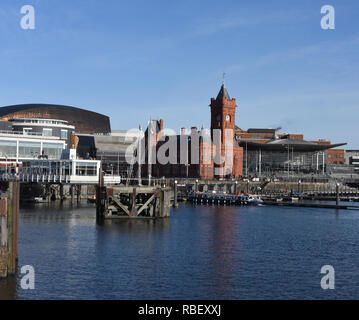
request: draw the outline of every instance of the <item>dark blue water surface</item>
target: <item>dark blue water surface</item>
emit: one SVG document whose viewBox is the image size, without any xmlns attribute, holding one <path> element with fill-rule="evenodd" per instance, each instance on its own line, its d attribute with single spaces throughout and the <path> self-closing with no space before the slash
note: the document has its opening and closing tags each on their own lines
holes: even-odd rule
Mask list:
<svg viewBox="0 0 359 320">
<path fill-rule="evenodd" d="M 20 288 L 20 275 L 15 279 L 1 280 L 0 287 L 3 298 L 35 299 L 288 299 L 328 299 L 359 298 L 359 211 L 264 206 L 260 207 L 226 207 L 181 205 L 179 209 L 171 211 L 171 219 L 106 221 L 105 225 L 96 225 L 94 206 L 86 204 L 60 207 L 55 204 L 40 204 L 30 208 L 22 208 L 19 239 L 19 266 L 32 265 L 36 271 L 35 290 L 24 290 Z M 320 270 L 323 265 L 332 265 L 335 269 L 335 290 L 323 290 L 320 285 L 321 275 Z"/>
</svg>

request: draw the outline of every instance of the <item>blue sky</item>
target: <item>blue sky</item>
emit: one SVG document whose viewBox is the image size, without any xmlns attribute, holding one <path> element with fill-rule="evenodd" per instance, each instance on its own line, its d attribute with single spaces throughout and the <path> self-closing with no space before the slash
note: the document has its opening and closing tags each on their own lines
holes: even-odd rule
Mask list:
<svg viewBox="0 0 359 320">
<path fill-rule="evenodd" d="M 179 131 L 180 127 L 201 126 L 202 122 L 208 127 L 210 122 L 209 101 L 218 94 L 222 78 L 222 72 L 226 72 L 226 84 L 231 96 L 237 98 L 238 104 L 236 123 L 240 128 L 283 126 L 282 132 L 304 133 L 306 139 L 328 138 L 333 142 L 348 142 L 348 149 L 359 148 L 358 130 L 359 108 L 359 1 L 354 0 L 230 1 L 204 1 L 92 0 L 2 0 L 0 4 L 0 106 L 27 103 L 49 103 L 70 105 L 110 115 L 112 129 L 130 129 L 146 124 L 149 118 L 163 118 L 167 127 Z M 20 8 L 27 4 L 34 5 L 36 16 L 36 30 L 25 30 L 20 29 Z M 321 15 L 320 8 L 327 4 L 334 6 L 336 30 L 323 30 L 320 26 Z"/>
</svg>

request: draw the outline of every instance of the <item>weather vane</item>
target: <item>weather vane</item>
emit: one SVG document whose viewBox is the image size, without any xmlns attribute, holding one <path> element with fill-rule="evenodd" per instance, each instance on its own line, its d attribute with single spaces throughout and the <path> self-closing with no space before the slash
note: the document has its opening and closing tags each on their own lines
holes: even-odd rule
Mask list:
<svg viewBox="0 0 359 320">
<path fill-rule="evenodd" d="M 223 71 L 223 77 L 222 82 L 223 86 L 225 82 L 225 77 L 226 73 L 224 72 Z"/>
</svg>

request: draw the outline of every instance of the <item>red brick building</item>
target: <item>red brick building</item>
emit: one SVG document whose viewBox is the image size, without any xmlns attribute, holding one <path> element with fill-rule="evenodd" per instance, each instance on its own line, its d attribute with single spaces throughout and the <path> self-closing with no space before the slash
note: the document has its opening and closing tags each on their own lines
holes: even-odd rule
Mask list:
<svg viewBox="0 0 359 320">
<path fill-rule="evenodd" d="M 327 164 L 344 164 L 345 160 L 344 153 L 344 149 L 328 149 L 326 153 L 326 160 Z"/>
<path fill-rule="evenodd" d="M 211 98 L 211 126 L 210 133 L 202 127 L 200 131 L 196 127 L 192 127 L 190 134 L 186 134 L 185 130 L 183 127 L 180 135 L 173 136 L 157 132 L 163 130 L 163 121 L 155 123 L 158 120 L 152 120 L 154 124 L 150 123 L 151 128 L 146 130 L 146 164 L 142 166 L 142 170 L 143 176 L 162 177 L 182 177 L 210 179 L 215 178 L 240 178 L 243 174 L 243 148 L 238 146 L 235 139 L 235 125 L 236 99 L 231 99 L 224 84 L 223 83 L 216 98 Z M 154 146 L 150 154 L 163 158 L 169 157 L 166 163 L 157 158 L 156 160 L 152 155 L 151 165 L 148 160 L 150 156 L 148 150 L 149 145 Z M 174 153 L 172 148 L 176 148 L 175 156 L 170 157 L 170 153 Z M 153 136 L 148 138 L 149 132 L 152 132 Z M 165 153 L 160 151 L 166 149 Z"/>
<path fill-rule="evenodd" d="M 235 125 L 237 104 L 236 99 L 230 97 L 224 82 L 216 98 L 210 99 L 211 126 L 209 131 L 203 128 L 192 127 L 188 135 L 183 127 L 180 135 L 163 133 L 163 121 L 152 120 L 146 134 L 150 131 L 154 134 L 150 142 L 146 137 L 146 159 L 142 168 L 142 176 L 163 177 L 183 177 L 209 179 L 216 178 L 238 178 L 244 176 L 244 166 L 246 175 L 286 171 L 292 170 L 296 172 L 312 172 L 317 171 L 329 164 L 344 164 L 344 149 L 332 149 L 346 143 L 334 144 L 327 140 L 305 141 L 302 134 L 284 133 L 277 133 L 278 129 L 262 128 L 253 128 L 246 130 L 242 130 Z M 152 146 L 152 154 L 160 157 L 152 160 L 150 165 L 148 159 L 148 145 Z"/>
<path fill-rule="evenodd" d="M 235 139 L 235 128 L 236 98 L 231 99 L 224 83 L 223 83 L 216 99 L 212 98 L 210 106 L 211 110 L 211 137 L 213 142 L 216 143 L 216 137 L 215 139 L 216 132 L 220 135 L 221 149 L 217 154 L 217 160 L 214 167 L 216 177 L 220 178 L 229 177 L 233 177 L 237 178 L 243 175 L 243 148 L 238 146 Z"/>
</svg>

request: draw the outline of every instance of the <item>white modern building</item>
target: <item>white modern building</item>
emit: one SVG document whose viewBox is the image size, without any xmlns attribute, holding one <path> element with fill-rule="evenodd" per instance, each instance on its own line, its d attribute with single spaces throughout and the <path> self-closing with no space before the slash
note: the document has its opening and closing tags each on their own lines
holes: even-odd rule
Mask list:
<svg viewBox="0 0 359 320">
<path fill-rule="evenodd" d="M 18 119 L 12 119 L 8 121 L 12 123 L 12 131 L 30 135 L 40 135 L 44 137 L 57 137 L 61 140 L 64 140 L 67 145 L 66 147 L 72 147 L 68 145 L 70 141 L 70 135 L 75 133 L 75 126 L 69 124 L 68 121 L 62 120 L 53 119 L 33 118 L 20 118 Z"/>
<path fill-rule="evenodd" d="M 60 159 L 63 150 L 65 149 L 66 141 L 62 140 L 58 137 L 50 136 L 45 137 L 40 133 L 27 133 L 12 131 L 0 131 L 0 171 L 4 171 L 7 167 L 11 167 L 10 171 L 17 167 L 18 164 L 25 160 L 31 160 L 40 158 L 47 159 Z"/>
</svg>

